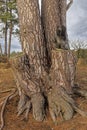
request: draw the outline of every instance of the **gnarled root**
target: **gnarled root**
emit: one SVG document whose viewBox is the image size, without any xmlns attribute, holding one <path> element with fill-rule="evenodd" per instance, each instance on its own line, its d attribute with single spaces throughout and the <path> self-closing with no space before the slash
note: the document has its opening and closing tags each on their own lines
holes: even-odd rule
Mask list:
<svg viewBox="0 0 87 130">
<path fill-rule="evenodd" d="M 10 100 L 15 96 L 17 95 L 17 91 L 15 90 L 14 92 L 7 96 L 3 102 L 2 108 L 1 111 L 1 123 L 0 130 L 2 130 L 4 126 L 5 122 L 4 124 L 4 113 L 6 105 L 8 101 L 9 100 Z"/>
<path fill-rule="evenodd" d="M 26 119 L 28 119 L 28 115 L 31 108 L 31 101 L 29 97 L 22 93 L 21 93 L 19 102 L 18 107 L 18 116 L 20 116 L 25 110 L 25 115 L 24 119 L 28 120 Z"/>
<path fill-rule="evenodd" d="M 65 100 L 63 98 L 60 92 L 60 95 L 57 89 L 53 89 L 48 95 L 48 98 L 49 108 L 52 119 L 54 122 L 55 123 L 57 124 L 57 118 L 59 115 L 60 114 L 61 114 L 63 119 L 66 120 L 68 120 L 72 118 L 73 116 L 74 111 L 70 103 L 69 103 Z"/>
<path fill-rule="evenodd" d="M 28 119 L 28 115 L 31 108 L 32 107 L 33 112 L 33 116 L 35 120 L 39 121 L 43 121 L 45 117 L 45 111 L 44 107 L 45 105 L 45 101 L 44 97 L 40 92 L 38 93 L 32 94 L 30 97 L 26 95 L 21 91 L 20 99 L 18 105 L 18 116 L 20 116 L 24 111 L 25 113 L 25 117 L 23 118 L 27 120 Z"/>
<path fill-rule="evenodd" d="M 85 97 L 83 98 L 87 99 L 87 89 L 83 89 L 81 88 L 77 85 L 76 84 L 74 88 L 73 86 L 73 91 L 75 95 Z"/>
<path fill-rule="evenodd" d="M 31 97 L 32 106 L 33 112 L 33 116 L 35 120 L 39 121 L 43 121 L 45 117 L 45 109 L 44 111 L 45 101 L 44 96 L 40 93 L 35 93 L 37 94 L 33 94 Z"/>
<path fill-rule="evenodd" d="M 74 113 L 74 111 L 78 112 L 79 114 L 85 117 L 87 117 L 87 113 L 82 110 L 79 108 L 78 107 L 75 102 L 71 96 L 72 95 L 67 94 L 67 93 L 64 88 L 60 87 L 61 88 L 53 88 L 53 90 L 48 94 L 48 98 L 49 108 L 52 119 L 56 125 L 57 123 L 57 118 L 59 114 L 61 114 L 63 119 L 65 120 L 69 120 L 73 117 Z"/>
</svg>

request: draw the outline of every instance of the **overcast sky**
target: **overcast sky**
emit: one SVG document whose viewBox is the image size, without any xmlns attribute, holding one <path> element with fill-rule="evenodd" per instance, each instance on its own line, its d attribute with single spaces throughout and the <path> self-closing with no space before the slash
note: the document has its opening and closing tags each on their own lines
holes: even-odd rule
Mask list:
<svg viewBox="0 0 87 130">
<path fill-rule="evenodd" d="M 68 35 L 70 40 L 74 40 L 78 39 L 83 40 L 87 40 L 87 0 L 72 0 L 74 1 L 72 6 L 67 13 L 67 25 Z M 12 52 L 13 50 L 20 51 L 20 45 L 17 38 L 12 38 Z M 4 44 L 2 40 L 1 38 L 0 40 L 0 44 L 2 42 L 4 46 Z M 42 0 L 38 0 L 40 1 Z"/>
<path fill-rule="evenodd" d="M 87 40 L 87 0 L 72 0 L 74 1 L 72 6 L 69 10 L 67 14 L 67 23 L 68 31 L 69 39 L 76 39 Z"/>
</svg>

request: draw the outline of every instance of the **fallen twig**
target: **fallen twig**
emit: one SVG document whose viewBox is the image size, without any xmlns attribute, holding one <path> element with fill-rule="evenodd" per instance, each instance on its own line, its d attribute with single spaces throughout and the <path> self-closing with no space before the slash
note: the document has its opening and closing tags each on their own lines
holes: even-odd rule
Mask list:
<svg viewBox="0 0 87 130">
<path fill-rule="evenodd" d="M 6 97 L 6 99 L 0 104 L 3 104 L 1 111 L 1 123 L 0 130 L 2 130 L 4 126 L 4 113 L 6 105 L 8 101 L 9 100 L 10 100 L 17 95 L 17 91 L 15 89 L 15 91 Z"/>
<path fill-rule="evenodd" d="M 0 90 L 0 94 L 10 92 L 14 90 L 15 89 L 9 89 L 1 91 Z"/>
</svg>

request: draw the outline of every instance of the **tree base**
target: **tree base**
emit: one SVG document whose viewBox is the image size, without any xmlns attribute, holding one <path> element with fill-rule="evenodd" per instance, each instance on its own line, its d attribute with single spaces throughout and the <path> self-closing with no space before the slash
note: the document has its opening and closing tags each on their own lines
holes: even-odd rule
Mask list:
<svg viewBox="0 0 87 130">
<path fill-rule="evenodd" d="M 18 106 L 18 116 L 20 116 L 25 110 L 25 119 L 29 118 L 28 117 L 28 114 L 32 107 L 33 112 L 33 116 L 35 120 L 39 121 L 43 121 L 45 117 L 46 113 L 46 109 L 48 108 L 53 121 L 54 122 L 57 124 L 57 118 L 60 114 L 61 115 L 63 120 L 70 120 L 73 116 L 75 111 L 79 113 L 83 116 L 87 116 L 87 114 L 78 108 L 73 98 L 72 99 L 73 94 L 73 90 L 75 75 L 75 60 L 74 56 L 72 52 L 68 50 L 64 50 L 58 49 L 52 51 L 52 64 L 48 74 L 45 70 L 41 72 L 41 77 L 37 78 L 39 76 L 33 74 L 35 73 L 32 70 L 32 66 L 30 66 L 28 56 L 24 55 L 20 57 L 16 57 L 16 59 L 14 59 L 12 64 L 13 70 L 14 75 L 19 93 L 20 99 Z M 45 105 L 49 104 L 48 105 L 48 106 Z M 45 94 L 45 98 L 44 96 Z"/>
<path fill-rule="evenodd" d="M 48 101 L 50 114 L 54 123 L 58 122 L 57 121 L 57 118 L 59 115 L 62 116 L 63 121 L 64 120 L 68 120 L 72 118 L 74 113 L 74 110 L 71 104 L 67 101 L 66 100 L 63 96 L 61 92 L 59 92 L 61 91 L 57 89 L 59 88 L 56 88 L 52 90 L 48 95 Z"/>
</svg>

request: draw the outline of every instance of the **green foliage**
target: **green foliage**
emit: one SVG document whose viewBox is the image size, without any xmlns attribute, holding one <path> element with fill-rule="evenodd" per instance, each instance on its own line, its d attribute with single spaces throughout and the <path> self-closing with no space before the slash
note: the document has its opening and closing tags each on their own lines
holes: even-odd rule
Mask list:
<svg viewBox="0 0 87 130">
<path fill-rule="evenodd" d="M 11 21 L 14 28 L 15 24 L 17 25 L 18 23 L 17 8 L 16 7 L 16 0 L 7 0 L 7 2 L 2 1 L 1 3 L 0 1 L 0 18 L 1 22 L 5 24 L 7 21 L 8 27 L 9 29 L 9 25 Z M 4 28 L 3 27 L 3 29 L 4 29 Z"/>
<path fill-rule="evenodd" d="M 7 0 L 7 2 L 6 2 L 3 0 L 1 1 L 0 2 L 0 18 L 1 22 L 5 24 L 7 21 L 8 26 L 8 28 L 11 21 L 13 25 L 13 27 L 16 25 L 18 25 L 18 18 L 17 13 L 16 0 Z M 3 27 L 3 29 L 4 29 L 4 28 Z"/>
<path fill-rule="evenodd" d="M 18 33 L 19 35 L 18 31 L 19 32 L 15 27 L 15 25 L 18 26 L 18 17 L 17 13 L 16 0 L 0 0 L 0 24 L 1 22 L 3 26 L 2 27 L 1 29 L 0 27 L 0 34 L 1 32 L 4 37 L 5 49 L 4 47 L 4 52 L 7 56 L 7 54 L 10 55 L 11 42 L 12 34 L 16 34 L 14 35 L 19 36 Z M 8 38 L 8 42 L 7 40 Z"/>
</svg>

